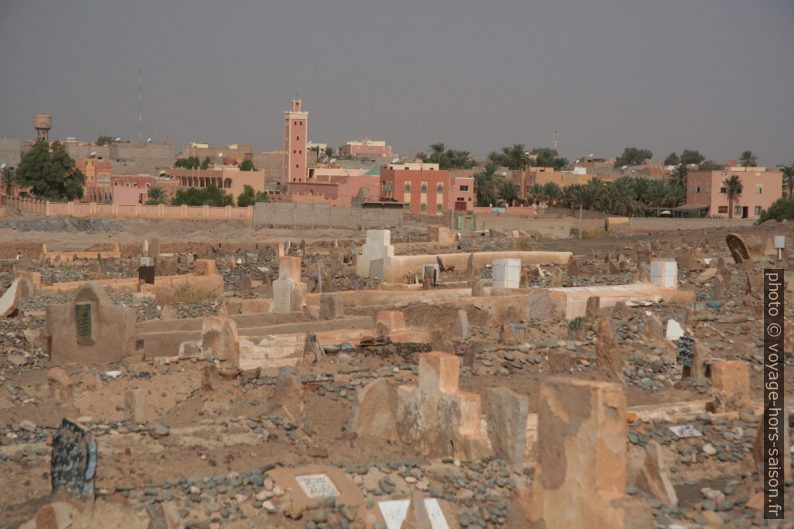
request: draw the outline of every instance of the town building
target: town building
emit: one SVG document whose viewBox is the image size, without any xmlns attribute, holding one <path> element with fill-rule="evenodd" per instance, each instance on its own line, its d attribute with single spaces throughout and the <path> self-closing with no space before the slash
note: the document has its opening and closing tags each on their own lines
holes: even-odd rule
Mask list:
<svg viewBox="0 0 794 529">
<path fill-rule="evenodd" d="M 284 158 L 284 174 L 287 182 L 304 182 L 308 177 L 308 159 L 307 146 L 308 124 L 308 113 L 301 110 L 301 100 L 293 100 L 291 110 L 284 112 L 284 147 L 286 154 Z"/>
<path fill-rule="evenodd" d="M 174 146 L 169 142 L 160 143 L 148 142 L 132 142 L 114 141 L 100 146 L 93 142 L 81 142 L 73 138 L 67 138 L 63 143 L 65 149 L 71 158 L 75 160 L 92 158 L 112 162 L 114 170 L 117 174 L 133 175 L 142 174 L 156 175 L 172 167 L 175 160 Z"/>
<path fill-rule="evenodd" d="M 102 176 L 90 182 L 87 177 L 81 202 L 109 203 L 125 205 L 145 204 L 149 197 L 149 188 L 159 188 L 163 190 L 165 202 L 169 203 L 175 196 L 180 184 L 177 180 L 164 176 L 140 175 L 118 175 Z"/>
<path fill-rule="evenodd" d="M 550 167 L 531 167 L 525 170 L 512 170 L 507 173 L 508 179 L 518 187 L 520 199 L 526 199 L 532 195 L 532 188 L 536 185 L 543 186 L 549 183 L 553 183 L 562 188 L 576 184 L 587 184 L 593 177 L 583 172 L 560 171 Z"/>
<path fill-rule="evenodd" d="M 264 170 L 248 171 L 241 171 L 237 166 L 225 165 L 223 166 L 216 166 L 205 170 L 197 169 L 171 168 L 167 173 L 171 178 L 177 181 L 182 188 L 204 188 L 212 186 L 216 186 L 235 199 L 244 191 L 244 186 L 249 185 L 257 192 L 264 192 L 266 176 Z"/>
<path fill-rule="evenodd" d="M 377 172 L 371 173 L 364 168 L 345 168 L 333 167 L 315 167 L 309 169 L 309 178 L 304 182 L 292 182 L 287 185 L 288 192 L 292 195 L 294 202 L 315 202 L 348 207 L 352 205 L 359 198 L 363 201 L 376 201 L 380 195 L 380 182 Z"/>
<path fill-rule="evenodd" d="M 392 158 L 392 148 L 384 141 L 372 140 L 365 138 L 359 141 L 355 140 L 348 141 L 339 148 L 339 157 L 346 158 L 356 158 L 360 157 L 375 158 Z"/>
<path fill-rule="evenodd" d="M 22 149 L 22 141 L 17 138 L 8 138 L 4 137 L 0 139 L 0 165 L 5 164 L 5 168 L 15 168 L 18 166 L 21 159 Z"/>
<path fill-rule="evenodd" d="M 725 169 L 710 171 L 690 171 L 687 176 L 687 207 L 701 206 L 708 217 L 729 217 L 729 202 L 725 181 L 735 175 L 739 177 L 743 185 L 743 191 L 734 203 L 733 217 L 755 219 L 774 202 L 782 197 L 782 172 L 778 170 L 767 170 L 763 167 L 726 167 Z"/>
<path fill-rule="evenodd" d="M 474 177 L 454 177 L 449 171 L 439 169 L 439 165 L 434 163 L 413 162 L 413 163 L 382 165 L 380 171 L 381 188 L 380 193 L 381 201 L 393 201 L 404 204 L 404 207 L 413 213 L 443 213 L 450 210 L 461 211 L 472 211 L 474 206 Z"/>
<path fill-rule="evenodd" d="M 213 164 L 232 165 L 240 165 L 243 161 L 248 160 L 253 161 L 253 153 L 251 144 L 231 144 L 225 147 L 212 146 L 206 143 L 198 143 L 194 142 L 184 146 L 178 158 L 184 158 L 197 157 L 200 161 L 209 158 Z"/>
</svg>

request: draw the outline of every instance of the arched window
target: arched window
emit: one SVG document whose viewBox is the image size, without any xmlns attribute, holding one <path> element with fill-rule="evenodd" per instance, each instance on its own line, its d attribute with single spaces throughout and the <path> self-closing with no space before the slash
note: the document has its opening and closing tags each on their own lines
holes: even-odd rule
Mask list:
<svg viewBox="0 0 794 529">
<path fill-rule="evenodd" d="M 423 203 L 420 206 L 420 210 L 423 211 L 427 211 L 427 204 Z"/>
<path fill-rule="evenodd" d="M 427 193 L 428 188 L 427 183 L 424 183 L 424 181 L 421 185 L 421 193 Z"/>
<path fill-rule="evenodd" d="M 227 188 L 231 188 L 232 184 L 232 180 L 229 178 L 228 178 L 224 181 L 224 186 L 222 187 L 229 189 Z"/>
<path fill-rule="evenodd" d="M 408 194 L 412 193 L 411 192 L 411 183 L 409 182 L 405 182 L 404 188 L 404 192 Z"/>
</svg>

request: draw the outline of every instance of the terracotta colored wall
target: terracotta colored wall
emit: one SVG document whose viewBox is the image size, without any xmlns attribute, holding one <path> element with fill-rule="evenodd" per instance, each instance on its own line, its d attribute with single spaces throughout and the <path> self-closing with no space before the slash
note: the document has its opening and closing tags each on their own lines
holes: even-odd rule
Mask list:
<svg viewBox="0 0 794 529">
<path fill-rule="evenodd" d="M 384 190 L 384 184 L 391 184 L 392 190 L 390 198 L 394 198 L 398 202 L 409 204 L 409 210 L 413 213 L 423 213 L 432 214 L 449 210 L 450 197 L 453 192 L 452 185 L 452 179 L 447 170 L 414 170 L 392 169 L 382 165 L 380 175 L 381 185 L 380 194 L 381 198 L 389 198 Z M 443 187 L 443 196 L 438 196 L 437 187 L 440 183 Z M 410 194 L 406 194 L 405 189 L 406 183 L 410 183 Z M 426 193 L 422 193 L 422 184 L 426 184 Z M 440 211 L 436 208 L 439 203 L 443 206 Z M 422 209 L 423 201 L 427 209 Z"/>
<path fill-rule="evenodd" d="M 748 207 L 748 219 L 757 219 L 762 211 L 769 208 L 771 204 L 782 197 L 782 172 L 762 170 L 730 168 L 724 171 L 694 171 L 689 173 L 687 177 L 687 203 L 709 205 L 708 217 L 729 217 L 728 209 L 729 205 L 727 194 L 720 191 L 724 186 L 724 181 L 734 175 L 740 176 L 743 186 L 743 191 L 740 197 L 735 201 L 734 206 Z M 742 212 L 734 212 L 734 218 L 742 218 Z"/>
</svg>

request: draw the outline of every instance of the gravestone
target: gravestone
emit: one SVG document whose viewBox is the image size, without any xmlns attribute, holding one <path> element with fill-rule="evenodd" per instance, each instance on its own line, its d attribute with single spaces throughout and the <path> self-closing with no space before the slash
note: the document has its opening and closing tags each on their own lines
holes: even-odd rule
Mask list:
<svg viewBox="0 0 794 529">
<path fill-rule="evenodd" d="M 51 467 L 51 482 L 53 493 L 61 490 L 78 498 L 89 498 L 94 496 L 96 474 L 98 459 L 98 447 L 93 435 L 78 424 L 63 418 L 61 425 L 53 436 Z"/>
<path fill-rule="evenodd" d="M 751 263 L 752 261 L 747 245 L 740 235 L 732 233 L 726 236 L 726 243 L 735 263 L 740 264 L 747 262 Z"/>
<path fill-rule="evenodd" d="M 138 276 L 139 282 L 142 281 L 147 284 L 154 284 L 155 280 L 155 273 L 156 267 L 152 265 L 153 266 L 140 266 L 138 269 Z"/>
<path fill-rule="evenodd" d="M 114 304 L 101 286 L 95 283 L 87 283 L 78 290 L 73 303 L 68 304 L 48 305 L 46 309 L 46 326 L 42 334 L 46 349 L 54 365 L 76 362 L 84 364 L 100 364 L 119 361 L 133 351 L 133 347 L 136 317 L 134 309 Z"/>
<path fill-rule="evenodd" d="M 309 475 L 296 476 L 295 479 L 305 494 L 312 499 L 336 497 L 340 493 L 331 479 L 326 474 L 311 474 Z"/>
</svg>

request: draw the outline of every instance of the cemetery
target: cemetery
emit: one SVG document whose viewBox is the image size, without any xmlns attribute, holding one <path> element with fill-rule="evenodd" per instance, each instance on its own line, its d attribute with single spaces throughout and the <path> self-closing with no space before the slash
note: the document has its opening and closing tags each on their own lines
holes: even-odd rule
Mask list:
<svg viewBox="0 0 794 529">
<path fill-rule="evenodd" d="M 306 240 L 298 230 L 264 240 L 187 241 L 162 237 L 60 249 L 46 242 L 1 261 L 3 346 L 0 356 L 0 527 L 66 529 L 70 527 L 394 529 L 433 528 L 599 529 L 793 527 L 794 521 L 764 526 L 760 468 L 763 364 L 762 269 L 783 268 L 790 297 L 794 260 L 772 242 L 783 233 L 790 248 L 794 231 L 785 224 L 693 235 L 587 241 L 537 239 L 521 234 L 459 232 L 439 226 L 358 231 Z M 794 513 L 790 432 L 794 414 L 782 416 L 786 503 Z M 785 365 L 791 367 L 794 314 L 790 300 L 785 303 Z M 794 398 L 791 376 L 781 381 L 783 392 Z"/>
</svg>

